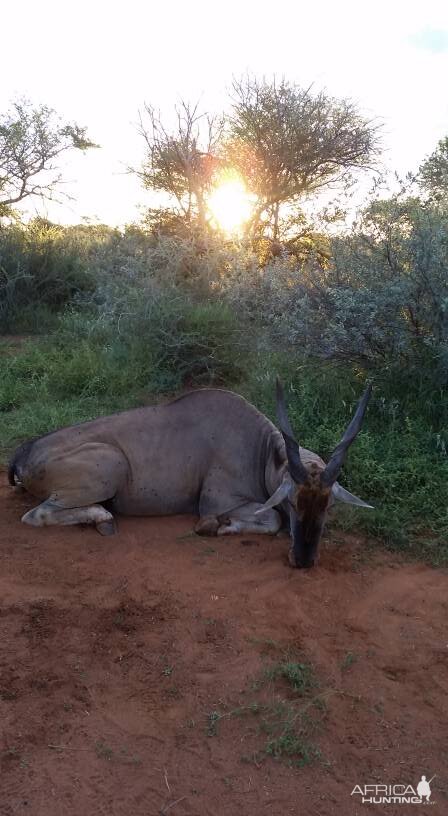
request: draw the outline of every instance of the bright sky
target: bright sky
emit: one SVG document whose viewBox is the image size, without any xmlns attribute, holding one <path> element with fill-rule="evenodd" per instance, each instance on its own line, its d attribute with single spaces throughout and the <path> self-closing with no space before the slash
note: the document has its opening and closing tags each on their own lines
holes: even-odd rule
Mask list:
<svg viewBox="0 0 448 816">
<path fill-rule="evenodd" d="M 422 4 L 405 0 L 378 0 L 372 4 L 357 0 L 315 0 L 311 3 L 298 0 L 226 0 L 220 3 L 209 0 L 171 0 L 167 2 L 99 0 L 18 0 L 1 4 L 2 54 L 1 110 L 18 94 L 54 107 L 63 117 L 88 126 L 89 136 L 103 147 L 84 155 L 77 153 L 64 169 L 67 190 L 77 201 L 63 205 L 35 205 L 35 210 L 61 222 L 74 223 L 85 217 L 116 225 L 138 219 L 136 204 L 146 201 L 137 179 L 125 174 L 126 165 L 138 165 L 143 156 L 143 143 L 136 131 L 138 111 L 146 100 L 169 115 L 180 96 L 193 101 L 201 98 L 206 109 L 220 112 L 233 76 L 249 72 L 269 78 L 276 74 L 292 81 L 356 100 L 365 114 L 383 119 L 387 164 L 402 173 L 415 168 L 448 131 L 448 0 L 426 0 Z"/>
</svg>

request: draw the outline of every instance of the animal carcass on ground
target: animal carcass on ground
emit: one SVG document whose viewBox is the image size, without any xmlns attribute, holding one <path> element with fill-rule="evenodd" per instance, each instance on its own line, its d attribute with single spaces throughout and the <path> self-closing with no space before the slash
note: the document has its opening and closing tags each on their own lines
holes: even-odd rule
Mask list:
<svg viewBox="0 0 448 816">
<path fill-rule="evenodd" d="M 281 385 L 277 381 L 277 412 L 281 434 L 271 421 L 243 398 L 229 391 L 214 389 L 197 390 L 163 405 L 135 409 L 58 430 L 24 444 L 18 448 L 9 465 L 10 484 L 19 483 L 43 503 L 23 515 L 22 522 L 35 526 L 93 523 L 104 536 L 117 531 L 113 514 L 142 515 L 199 514 L 196 532 L 207 535 L 227 535 L 235 533 L 276 533 L 287 519 L 291 535 L 290 562 L 295 567 L 311 567 L 315 562 L 327 511 L 335 499 L 365 507 L 369 506 L 345 490 L 337 481 L 348 448 L 360 429 L 370 394 L 370 387 L 366 390 L 347 430 L 327 465 L 318 455 L 298 446 L 288 418 Z"/>
</svg>

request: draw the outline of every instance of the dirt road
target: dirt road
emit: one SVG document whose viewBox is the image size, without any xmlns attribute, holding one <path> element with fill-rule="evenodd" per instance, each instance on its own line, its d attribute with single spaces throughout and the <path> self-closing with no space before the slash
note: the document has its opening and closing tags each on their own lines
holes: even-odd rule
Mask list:
<svg viewBox="0 0 448 816">
<path fill-rule="evenodd" d="M 319 568 L 306 572 L 291 570 L 286 563 L 287 540 L 282 537 L 207 539 L 189 536 L 193 519 L 119 519 L 119 535 L 105 539 L 89 528 L 52 528 L 36 530 L 20 525 L 19 517 L 33 502 L 2 486 L 0 492 L 0 630 L 1 816 L 261 816 L 320 816 L 383 813 L 405 816 L 429 811 L 420 805 L 368 806 L 351 793 L 355 785 L 404 783 L 416 786 L 423 773 L 432 778 L 432 815 L 448 813 L 448 574 L 417 564 L 407 564 L 381 550 L 369 551 L 361 540 L 334 532 L 324 540 Z M 303 695 L 294 690 L 280 667 L 312 665 L 312 681 Z M 303 742 L 303 751 L 289 755 L 283 724 L 289 717 Z"/>
</svg>

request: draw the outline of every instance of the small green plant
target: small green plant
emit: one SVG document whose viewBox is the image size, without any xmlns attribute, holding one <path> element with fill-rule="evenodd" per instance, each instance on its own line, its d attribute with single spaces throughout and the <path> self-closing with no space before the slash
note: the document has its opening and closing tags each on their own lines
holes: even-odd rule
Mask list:
<svg viewBox="0 0 448 816">
<path fill-rule="evenodd" d="M 107 745 L 102 741 L 97 741 L 95 745 L 95 750 L 98 757 L 109 761 L 113 758 L 114 752 L 112 748 Z"/>
<path fill-rule="evenodd" d="M 267 754 L 277 759 L 286 759 L 296 766 L 301 767 L 312 762 L 320 757 L 320 750 L 313 745 L 301 734 L 296 731 L 293 726 L 287 725 L 279 736 L 269 740 L 266 745 L 265 750 Z"/>
<path fill-rule="evenodd" d="M 180 699 L 181 695 L 181 693 L 180 689 L 176 686 L 170 686 L 165 690 L 166 696 L 170 698 L 171 699 Z"/>
<path fill-rule="evenodd" d="M 341 671 L 345 671 L 352 667 L 354 663 L 358 660 L 358 658 L 356 654 L 352 652 L 348 652 L 345 656 L 342 662 L 341 667 Z"/>
<path fill-rule="evenodd" d="M 208 736 L 216 736 L 218 732 L 217 726 L 222 716 L 219 711 L 211 711 L 207 716 L 207 725 L 206 732 Z"/>
<path fill-rule="evenodd" d="M 257 698 L 246 704 L 230 708 L 226 706 L 224 711 L 214 710 L 207 715 L 207 735 L 216 736 L 218 732 L 218 723 L 228 718 L 255 718 L 253 728 L 246 737 L 250 735 L 255 739 L 263 734 L 264 746 L 242 756 L 242 762 L 254 762 L 257 766 L 268 756 L 287 762 L 298 767 L 310 763 L 320 756 L 318 749 L 311 740 L 312 736 L 317 729 L 325 707 L 325 698 L 329 692 L 311 696 L 311 690 L 317 685 L 312 668 L 308 663 L 295 661 L 289 654 L 285 659 L 266 668 L 259 679 L 252 686 L 252 690 L 258 692 Z M 289 696 L 284 698 L 285 690 Z"/>
<path fill-rule="evenodd" d="M 302 695 L 309 691 L 315 683 L 312 670 L 309 664 L 297 662 L 290 660 L 280 662 L 276 663 L 266 669 L 264 673 L 264 678 L 270 680 L 283 679 L 297 694 Z"/>
<path fill-rule="evenodd" d="M 263 712 L 264 706 L 260 703 L 255 701 L 250 704 L 238 707 L 229 712 L 229 716 L 241 717 L 252 714 L 259 714 Z"/>
<path fill-rule="evenodd" d="M 165 666 L 162 671 L 162 674 L 165 676 L 171 676 L 174 670 L 172 666 Z"/>
<path fill-rule="evenodd" d="M 264 732 L 268 737 L 265 747 L 265 753 L 278 758 L 292 758 L 299 764 L 306 764 L 313 757 L 317 757 L 318 751 L 310 741 L 310 737 L 314 733 L 321 718 L 320 707 L 317 703 L 320 697 L 309 698 L 305 704 L 299 702 L 295 700 L 275 699 L 265 708 L 259 729 Z"/>
<path fill-rule="evenodd" d="M 277 759 L 286 761 L 291 765 L 299 767 L 310 763 L 319 758 L 320 754 L 319 750 L 310 739 L 316 730 L 321 718 L 322 707 L 319 703 L 319 697 L 311 698 L 304 707 L 297 702 L 276 697 L 267 702 L 255 702 L 250 705 L 234 709 L 224 716 L 240 716 L 257 715 L 257 728 L 255 733 L 264 735 L 265 742 L 264 747 L 242 757 L 242 761 L 260 764 L 265 756 L 271 756 Z"/>
<path fill-rule="evenodd" d="M 137 755 L 129 755 L 127 748 L 122 748 L 119 753 L 119 757 L 122 762 L 132 765 L 138 766 L 142 764 L 141 758 Z"/>
</svg>

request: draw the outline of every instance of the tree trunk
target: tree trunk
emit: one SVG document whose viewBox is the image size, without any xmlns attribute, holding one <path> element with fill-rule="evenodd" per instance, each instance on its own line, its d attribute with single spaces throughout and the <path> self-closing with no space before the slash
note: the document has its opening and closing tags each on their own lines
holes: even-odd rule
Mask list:
<svg viewBox="0 0 448 816">
<path fill-rule="evenodd" d="M 279 215 L 279 202 L 276 202 L 273 207 L 273 233 L 272 237 L 275 242 L 278 240 L 279 224 L 278 225 Z"/>
</svg>

